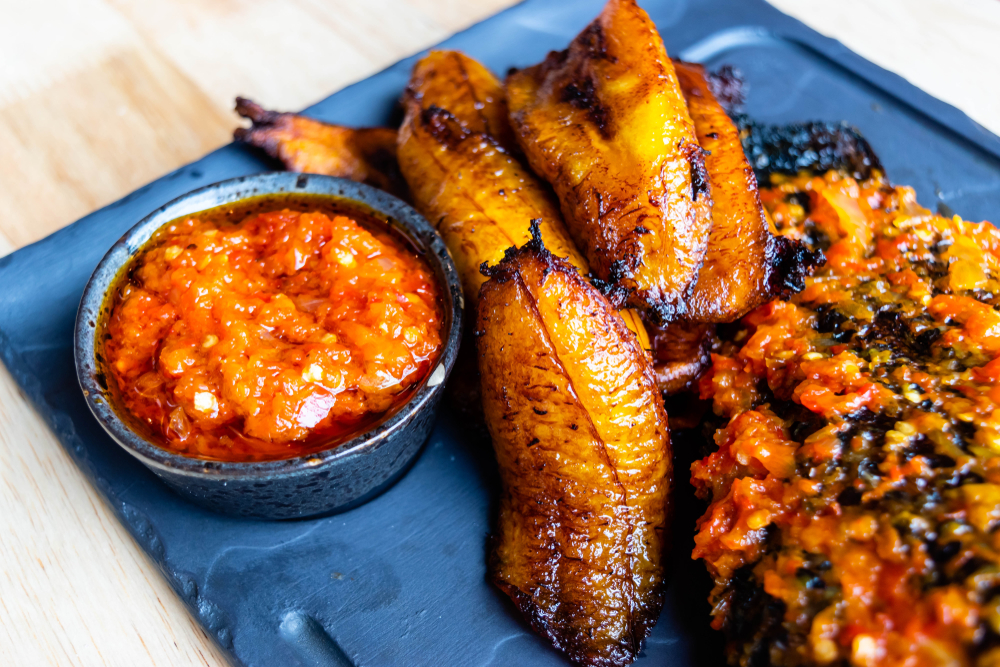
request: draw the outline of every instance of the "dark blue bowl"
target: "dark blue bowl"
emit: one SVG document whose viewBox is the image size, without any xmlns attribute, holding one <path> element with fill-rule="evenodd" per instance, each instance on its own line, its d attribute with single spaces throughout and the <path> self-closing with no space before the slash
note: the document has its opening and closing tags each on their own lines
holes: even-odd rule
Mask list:
<svg viewBox="0 0 1000 667">
<path fill-rule="evenodd" d="M 266 519 L 303 518 L 345 509 L 369 499 L 389 486 L 405 472 L 430 434 L 445 382 L 455 362 L 461 337 L 463 298 L 457 271 L 443 241 L 426 220 L 406 203 L 380 190 L 348 180 L 324 176 L 276 172 L 238 178 L 203 187 L 170 202 L 136 224 L 106 254 L 87 283 L 78 312 L 75 331 L 75 360 L 79 382 L 90 410 L 115 441 L 154 472 L 176 492 L 202 506 L 223 513 Z M 330 197 L 346 205 L 356 205 L 384 218 L 419 249 L 443 286 L 444 344 L 437 366 L 408 401 L 364 434 L 308 456 L 267 462 L 221 462 L 201 460 L 173 453 L 144 438 L 131 424 L 127 411 L 117 409 L 100 361 L 96 334 L 109 306 L 106 294 L 118 275 L 161 226 L 180 217 L 255 196 L 286 193 Z"/>
</svg>

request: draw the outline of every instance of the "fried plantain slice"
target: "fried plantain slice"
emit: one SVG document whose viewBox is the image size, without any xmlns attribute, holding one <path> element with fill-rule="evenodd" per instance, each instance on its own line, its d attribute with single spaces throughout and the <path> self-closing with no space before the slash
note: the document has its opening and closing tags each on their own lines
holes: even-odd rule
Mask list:
<svg viewBox="0 0 1000 667">
<path fill-rule="evenodd" d="M 404 199 L 408 198 L 407 188 L 396 161 L 397 132 L 390 128 L 352 128 L 330 124 L 296 114 L 269 111 L 249 99 L 237 97 L 236 112 L 252 121 L 251 127 L 234 130 L 234 139 L 262 149 L 270 156 L 281 161 L 288 170 L 342 177 L 372 185 Z"/>
<path fill-rule="evenodd" d="M 546 251 L 537 232 L 531 242 L 519 249 L 511 249 L 497 266 L 486 270 L 492 277 L 482 288 L 478 311 L 477 334 L 484 411 L 498 460 L 503 487 L 490 567 L 494 582 L 509 595 L 534 628 L 578 665 L 625 665 L 632 661 L 657 618 L 663 603 L 663 553 L 672 473 L 667 419 L 647 357 L 606 297 L 579 276 L 571 265 Z"/>
<path fill-rule="evenodd" d="M 484 279 L 479 270 L 481 263 L 495 264 L 502 258 L 507 248 L 521 246 L 531 239 L 530 224 L 536 220 L 547 247 L 586 273 L 589 266 L 567 235 L 557 204 L 549 188 L 505 149 L 495 134 L 507 126 L 500 82 L 476 61 L 456 52 L 434 52 L 418 63 L 404 97 L 406 115 L 399 133 L 398 154 L 401 171 L 408 182 L 416 208 L 436 227 L 451 252 L 461 277 L 467 301 L 474 306 Z"/>
<path fill-rule="evenodd" d="M 542 63 L 508 75 L 506 86 L 512 126 L 531 167 L 552 184 L 560 200 L 567 227 L 612 301 L 649 308 L 657 319 L 672 320 L 683 314 L 684 302 L 706 251 L 710 224 L 710 202 L 702 152 L 671 62 L 651 19 L 633 0 L 610 0 L 599 17 L 574 39 L 566 51 L 550 53 Z"/>
<path fill-rule="evenodd" d="M 692 118 L 699 142 L 706 153 L 705 161 L 713 205 L 708 249 L 686 308 L 685 319 L 695 322 L 733 322 L 759 305 L 775 297 L 785 297 L 804 288 L 805 279 L 823 260 L 796 241 L 772 234 L 760 201 L 755 175 L 743 151 L 739 132 L 717 99 L 701 65 L 674 61 L 675 69 Z"/>
<path fill-rule="evenodd" d="M 456 51 L 433 51 L 416 64 L 404 98 L 407 114 L 400 132 L 399 152 L 401 167 L 411 187 L 416 207 L 438 228 L 456 261 L 468 301 L 475 305 L 484 278 L 478 269 L 482 263 L 495 264 L 509 247 L 521 246 L 530 239 L 529 224 L 536 219 L 548 248 L 566 258 L 586 276 L 590 268 L 569 237 L 550 189 L 532 174 L 510 150 L 516 147 L 509 124 L 503 88 L 498 79 L 478 61 Z M 646 350 L 652 344 L 637 313 L 623 310 L 622 317 Z"/>
</svg>

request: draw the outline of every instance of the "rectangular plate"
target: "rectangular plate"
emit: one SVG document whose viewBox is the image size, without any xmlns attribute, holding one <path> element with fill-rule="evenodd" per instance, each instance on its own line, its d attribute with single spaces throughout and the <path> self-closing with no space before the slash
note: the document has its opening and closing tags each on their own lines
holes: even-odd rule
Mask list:
<svg viewBox="0 0 1000 667">
<path fill-rule="evenodd" d="M 133 224 L 162 204 L 199 186 L 273 167 L 251 149 L 231 144 L 151 184 L 0 262 L 0 356 L 75 460 L 198 619 L 238 665 L 560 665 L 566 662 L 522 622 L 511 604 L 486 580 L 487 537 L 495 511 L 497 480 L 490 444 L 462 433 L 445 406 L 436 429 L 417 463 L 397 485 L 366 505 L 343 514 L 316 520 L 270 523 L 233 519 L 208 513 L 181 500 L 108 438 L 87 410 L 76 382 L 71 346 L 73 322 L 83 286 L 103 254 Z M 847 120 L 862 131 L 881 157 L 893 181 L 914 186 L 924 206 L 945 205 L 967 219 L 980 220 L 1000 212 L 1000 140 L 961 114 L 758 0 L 648 0 L 642 3 L 659 27 L 670 53 L 716 66 L 730 62 L 744 72 L 749 85 L 748 112 L 759 121 Z M 638 664 L 721 664 L 721 637 L 708 628 L 707 574 L 689 558 L 698 508 L 684 474 L 697 452 L 679 446 L 675 544 L 666 606 Z M 549 49 L 561 49 L 602 9 L 602 0 L 529 0 L 445 41 L 441 46 L 463 50 L 499 72 L 539 61 Z M 313 106 L 309 115 L 355 126 L 386 122 L 415 62 L 410 58 Z"/>
</svg>

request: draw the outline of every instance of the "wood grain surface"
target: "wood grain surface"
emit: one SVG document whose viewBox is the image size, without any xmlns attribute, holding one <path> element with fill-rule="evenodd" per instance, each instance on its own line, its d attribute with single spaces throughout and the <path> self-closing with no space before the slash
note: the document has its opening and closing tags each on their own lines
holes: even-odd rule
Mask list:
<svg viewBox="0 0 1000 667">
<path fill-rule="evenodd" d="M 231 110 L 234 95 L 248 95 L 275 109 L 299 109 L 513 3 L 509 0 L 87 0 L 0 0 L 0 256 L 34 241 L 227 142 L 238 121 Z M 0 665 L 220 665 L 224 659 L 94 491 L 0 365 Z M 772 0 L 774 5 L 963 111 L 997 134 L 1000 129 L 1000 0 Z"/>
</svg>

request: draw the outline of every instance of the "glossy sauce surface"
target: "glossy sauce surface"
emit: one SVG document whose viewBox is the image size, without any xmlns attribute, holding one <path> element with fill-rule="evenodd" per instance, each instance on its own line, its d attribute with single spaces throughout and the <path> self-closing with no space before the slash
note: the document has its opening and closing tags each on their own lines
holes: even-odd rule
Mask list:
<svg viewBox="0 0 1000 667">
<path fill-rule="evenodd" d="M 188 456 L 225 461 L 275 460 L 310 454 L 362 432 L 405 402 L 433 367 L 442 345 L 440 289 L 428 265 L 379 219 L 321 198 L 281 196 L 257 198 L 176 220 L 158 232 L 114 287 L 104 346 L 109 374 L 120 392 L 121 406 L 146 425 L 162 447 Z"/>
</svg>

